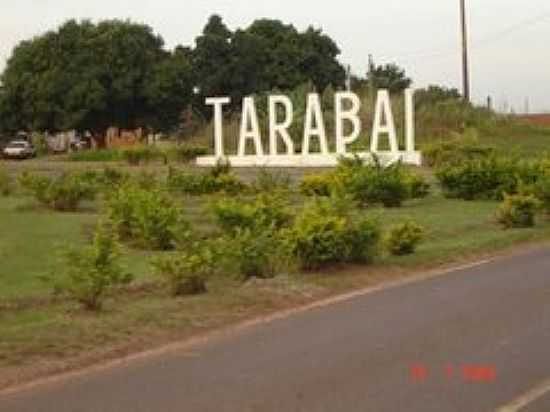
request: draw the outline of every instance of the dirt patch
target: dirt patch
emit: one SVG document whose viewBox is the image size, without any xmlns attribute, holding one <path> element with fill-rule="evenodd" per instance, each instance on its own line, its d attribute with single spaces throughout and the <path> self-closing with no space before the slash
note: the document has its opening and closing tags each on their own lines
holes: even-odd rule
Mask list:
<svg viewBox="0 0 550 412">
<path fill-rule="evenodd" d="M 519 119 L 533 125 L 545 127 L 550 127 L 550 114 L 534 114 L 530 115 L 522 115 L 518 116 Z"/>
</svg>

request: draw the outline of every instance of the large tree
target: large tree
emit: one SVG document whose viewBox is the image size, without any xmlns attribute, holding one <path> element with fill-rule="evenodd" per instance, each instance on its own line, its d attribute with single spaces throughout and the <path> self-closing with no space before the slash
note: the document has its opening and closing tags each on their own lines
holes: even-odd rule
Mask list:
<svg viewBox="0 0 550 412">
<path fill-rule="evenodd" d="M 243 96 L 273 90 L 290 90 L 301 84 L 311 82 L 321 91 L 330 85 L 338 87 L 344 85 L 345 71 L 337 59 L 340 51 L 334 41 L 319 30 L 310 28 L 300 33 L 294 26 L 285 24 L 278 20 L 264 19 L 256 20 L 247 28 L 232 33 L 224 24 L 219 16 L 212 15 L 201 36 L 197 38 L 194 53 L 194 67 L 199 79 L 202 96 L 225 95 L 232 96 L 236 105 Z"/>
<path fill-rule="evenodd" d="M 19 128 L 54 131 L 74 128 L 102 132 L 110 126 L 129 128 L 154 126 L 168 129 L 173 118 L 172 111 L 181 111 L 190 97 L 192 86 L 189 53 L 176 50 L 173 54 L 164 50 L 162 38 L 154 34 L 151 28 L 145 25 L 119 20 L 104 21 L 97 24 L 87 21 L 78 22 L 71 19 L 58 29 L 20 44 L 15 48 L 2 77 L 4 91 L 1 104 L 5 115 L 13 125 Z"/>
</svg>

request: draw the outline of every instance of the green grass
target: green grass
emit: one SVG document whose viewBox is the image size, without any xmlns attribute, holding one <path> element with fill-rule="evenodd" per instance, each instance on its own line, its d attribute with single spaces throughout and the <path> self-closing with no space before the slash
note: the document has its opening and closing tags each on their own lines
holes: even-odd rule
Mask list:
<svg viewBox="0 0 550 412">
<path fill-rule="evenodd" d="M 40 278 L 59 267 L 59 257 L 64 248 L 85 243 L 90 237 L 98 218 L 97 214 L 91 212 L 69 213 L 58 213 L 36 207 L 30 198 L 13 197 L 5 198 L 0 198 L 1 233 L 0 239 L 0 304 L 3 300 L 31 298 L 44 295 L 51 291 L 51 287 Z M 133 252 L 125 259 L 128 268 L 139 279 L 147 276 L 148 271 L 145 253 Z"/>
<path fill-rule="evenodd" d="M 496 224 L 494 216 L 498 203 L 489 201 L 468 202 L 443 198 L 439 191 L 424 199 L 406 202 L 401 209 L 372 208 L 354 212 L 378 217 L 385 229 L 406 219 L 413 219 L 426 228 L 427 237 L 414 255 L 398 258 L 384 254 L 371 266 L 345 267 L 318 274 L 283 276 L 270 280 L 242 284 L 230 279 L 216 278 L 209 283 L 209 293 L 202 296 L 178 299 L 169 298 L 167 291 L 149 282 L 155 278 L 148 263 L 152 253 L 125 249 L 125 263 L 136 278 L 137 286 L 107 299 L 104 311 L 98 314 L 86 313 L 74 303 L 63 299 L 50 301 L 51 287 L 39 279 L 56 267 L 58 252 L 68 245 L 78 245 L 87 241 L 98 218 L 99 204 L 86 204 L 82 213 L 59 213 L 37 208 L 30 198 L 20 196 L 0 198 L 0 259 L 0 387 L 10 381 L 10 371 L 32 371 L 28 378 L 36 377 L 37 370 L 50 371 L 66 366 L 66 360 L 78 358 L 85 363 L 153 346 L 157 343 L 178 339 L 245 318 L 321 298 L 332 294 L 370 285 L 398 276 L 405 276 L 415 270 L 432 267 L 525 242 L 550 238 L 550 220 L 541 217 L 534 229 L 503 230 Z M 194 226 L 205 233 L 213 231 L 213 222 L 207 208 L 213 197 L 181 197 L 181 201 L 188 219 Z M 43 162 L 30 164 L 42 173 L 58 173 L 60 168 L 66 168 L 68 163 Z M 253 179 L 256 170 L 237 171 L 246 180 Z M 163 169 L 153 166 L 135 170 L 155 170 L 162 174 Z M 302 207 L 304 199 L 294 196 L 296 207 Z M 292 170 L 293 179 L 299 178 L 304 172 Z M 14 164 L 17 169 L 10 169 L 13 174 L 19 172 L 20 164 Z M 421 172 L 432 178 L 428 169 Z"/>
</svg>

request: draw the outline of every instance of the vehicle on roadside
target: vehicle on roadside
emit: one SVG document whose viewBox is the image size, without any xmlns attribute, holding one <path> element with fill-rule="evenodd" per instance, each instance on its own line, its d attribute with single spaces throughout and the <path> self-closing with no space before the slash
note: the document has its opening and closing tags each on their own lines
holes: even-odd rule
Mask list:
<svg viewBox="0 0 550 412">
<path fill-rule="evenodd" d="M 22 140 L 16 140 L 11 142 L 2 150 L 2 156 L 7 159 L 27 159 L 36 157 L 36 150 L 34 146 L 30 143 L 26 141 Z"/>
</svg>

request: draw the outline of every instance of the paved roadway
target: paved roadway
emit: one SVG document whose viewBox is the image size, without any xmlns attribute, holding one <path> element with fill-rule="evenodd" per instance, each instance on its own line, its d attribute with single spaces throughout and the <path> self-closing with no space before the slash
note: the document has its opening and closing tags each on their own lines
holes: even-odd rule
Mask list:
<svg viewBox="0 0 550 412">
<path fill-rule="evenodd" d="M 210 411 L 214 412 L 373 411 L 390 412 L 503 411 L 550 412 L 550 369 L 550 249 L 538 249 L 448 274 L 437 278 L 383 290 L 332 305 L 307 311 L 219 338 L 194 348 L 143 358 L 118 367 L 106 369 L 0 396 L 0 411 L 33 412 L 128 412 L 195 412 Z"/>
</svg>

